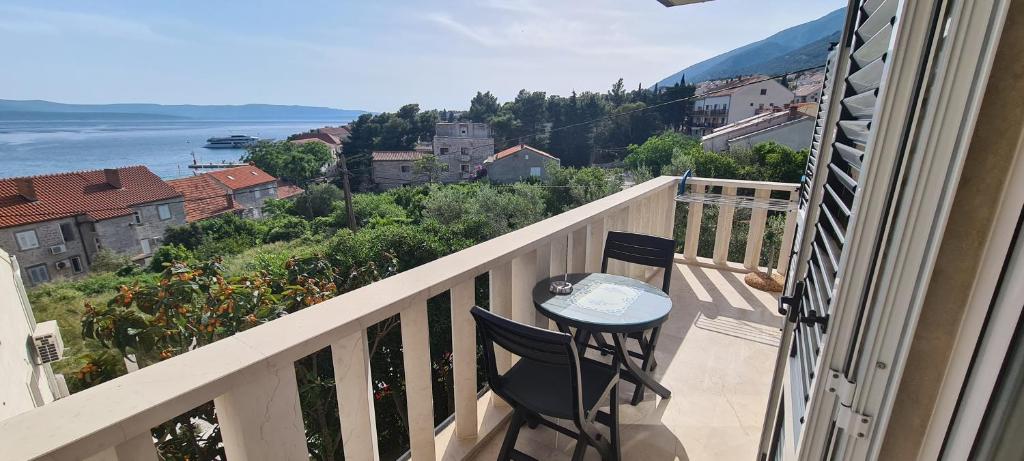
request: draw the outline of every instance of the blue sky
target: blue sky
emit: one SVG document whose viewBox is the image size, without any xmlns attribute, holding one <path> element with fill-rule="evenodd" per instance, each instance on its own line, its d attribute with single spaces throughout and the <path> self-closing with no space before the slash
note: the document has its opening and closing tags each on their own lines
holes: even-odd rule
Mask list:
<svg viewBox="0 0 1024 461">
<path fill-rule="evenodd" d="M 688 65 L 826 14 L 846 3 L 840 0 L 724 0 L 667 9 L 654 0 L 603 0 L 289 1 L 141 1 L 5 0 L 0 7 L 0 99 L 41 99 L 77 103 L 142 102 L 212 104 L 266 103 L 311 105 L 388 111 L 408 102 L 418 102 L 425 108 L 464 109 L 476 90 L 491 90 L 503 101 L 523 88 L 560 94 L 588 90 L 604 91 L 621 76 L 629 87 L 648 85 Z"/>
</svg>

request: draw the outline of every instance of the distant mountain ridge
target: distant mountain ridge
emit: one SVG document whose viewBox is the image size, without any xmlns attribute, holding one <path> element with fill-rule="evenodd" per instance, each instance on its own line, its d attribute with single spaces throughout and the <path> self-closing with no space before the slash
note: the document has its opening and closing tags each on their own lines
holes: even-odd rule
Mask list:
<svg viewBox="0 0 1024 461">
<path fill-rule="evenodd" d="M 754 42 L 690 66 L 658 82 L 658 86 L 662 87 L 677 84 L 684 75 L 687 83 L 695 83 L 708 80 L 755 74 L 775 74 L 784 73 L 824 64 L 830 42 L 838 41 L 846 16 L 845 8 L 840 8 L 818 19 L 786 29 L 760 41 Z"/>
<path fill-rule="evenodd" d="M 319 121 L 339 119 L 352 120 L 368 111 L 293 105 L 252 104 L 238 105 L 169 105 L 138 103 L 104 104 L 68 104 L 39 100 L 0 100 L 0 119 L 11 120 L 51 120 L 63 117 L 83 118 L 93 120 L 100 119 L 123 120 L 132 117 L 154 119 L 176 119 L 254 121 L 262 120 L 275 121 Z"/>
</svg>

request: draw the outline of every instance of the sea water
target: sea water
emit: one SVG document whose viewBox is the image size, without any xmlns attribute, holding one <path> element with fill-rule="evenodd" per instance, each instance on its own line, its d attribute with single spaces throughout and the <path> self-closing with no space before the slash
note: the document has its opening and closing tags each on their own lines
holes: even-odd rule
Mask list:
<svg viewBox="0 0 1024 461">
<path fill-rule="evenodd" d="M 162 178 L 169 179 L 193 174 L 188 165 L 195 159 L 201 163 L 237 162 L 246 151 L 243 149 L 208 149 L 203 147 L 208 138 L 239 134 L 281 140 L 292 134 L 301 133 L 317 127 L 343 125 L 350 120 L 312 121 L 165 121 L 88 121 L 63 120 L 59 121 L 0 121 L 0 178 L 13 177 L 136 165 L 144 165 Z"/>
</svg>

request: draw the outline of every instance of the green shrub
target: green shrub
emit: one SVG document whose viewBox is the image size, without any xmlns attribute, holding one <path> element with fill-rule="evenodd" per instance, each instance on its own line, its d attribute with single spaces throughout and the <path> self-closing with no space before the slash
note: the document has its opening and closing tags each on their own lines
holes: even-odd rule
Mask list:
<svg viewBox="0 0 1024 461">
<path fill-rule="evenodd" d="M 193 260 L 193 255 L 191 251 L 179 244 L 162 245 L 154 254 L 149 266 L 149 270 L 153 272 L 162 272 L 166 267 L 176 262 L 187 263 Z"/>
<path fill-rule="evenodd" d="M 101 249 L 93 259 L 90 265 L 90 270 L 96 272 L 113 272 L 128 266 L 132 266 L 133 264 L 130 257 L 116 253 L 108 249 Z"/>
<path fill-rule="evenodd" d="M 266 236 L 265 241 L 269 243 L 294 240 L 299 238 L 308 234 L 310 230 L 310 222 L 295 216 L 285 215 L 280 215 L 267 221 L 266 225 L 269 229 Z"/>
</svg>

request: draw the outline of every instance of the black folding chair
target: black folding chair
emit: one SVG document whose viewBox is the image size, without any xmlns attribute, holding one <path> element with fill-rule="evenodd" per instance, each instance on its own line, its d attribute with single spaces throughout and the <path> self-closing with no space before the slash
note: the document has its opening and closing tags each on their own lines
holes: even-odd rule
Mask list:
<svg viewBox="0 0 1024 461">
<path fill-rule="evenodd" d="M 578 356 L 576 345 L 570 334 L 551 331 L 511 321 L 476 306 L 471 312 L 476 321 L 484 351 L 490 389 L 513 407 L 513 414 L 499 454 L 498 460 L 536 460 L 514 448 L 522 425 L 529 424 L 532 429 L 541 423 L 578 441 L 572 457 L 574 461 L 582 460 L 587 447 L 594 446 L 604 460 L 621 460 L 618 420 L 617 396 L 619 362 L 616 358 L 611 365 Z M 496 344 L 520 358 L 506 373 L 499 374 L 495 360 L 494 344 Z M 566 428 L 547 418 L 555 418 L 572 421 L 577 431 Z M 610 427 L 610 437 L 606 438 L 596 429 L 595 421 Z M 609 397 L 609 413 L 597 410 L 605 396 Z"/>
<path fill-rule="evenodd" d="M 662 291 L 668 294 L 674 262 L 675 240 L 643 234 L 609 231 L 604 246 L 601 271 L 606 273 L 610 259 L 664 269 Z M 655 327 L 649 332 L 635 332 L 627 336 L 639 342 L 639 352 L 627 351 L 629 355 L 642 361 L 642 369 L 646 372 L 652 372 L 657 365 L 653 355 L 659 337 L 660 327 Z M 637 406 L 643 399 L 645 390 L 643 385 L 637 384 L 631 403 Z M 609 346 L 599 334 L 594 338 L 602 350 L 607 350 Z M 585 343 L 590 341 L 586 338 Z"/>
</svg>

